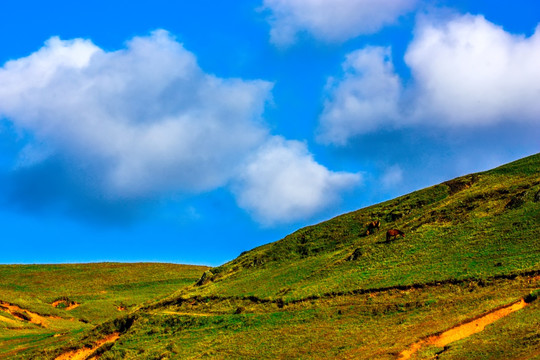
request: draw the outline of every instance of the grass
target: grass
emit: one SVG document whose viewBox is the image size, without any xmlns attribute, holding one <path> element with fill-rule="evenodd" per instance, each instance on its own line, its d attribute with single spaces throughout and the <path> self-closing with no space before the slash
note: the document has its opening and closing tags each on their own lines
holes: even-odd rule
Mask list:
<svg viewBox="0 0 540 360">
<path fill-rule="evenodd" d="M 280 241 L 257 248 L 222 266 L 211 270 L 214 274 L 213 282 L 192 291 L 198 294 L 219 293 L 225 295 L 243 294 L 264 297 L 280 297 L 290 300 L 337 291 L 347 291 L 360 288 L 377 288 L 440 281 L 448 279 L 482 278 L 538 269 L 540 254 L 540 224 L 540 204 L 533 199 L 540 190 L 540 156 L 536 155 L 516 163 L 490 171 L 463 177 L 383 203 L 340 216 L 326 222 L 297 231 Z M 406 232 L 406 237 L 385 244 L 385 229 L 398 228 Z M 382 221 L 382 231 L 367 237 L 365 223 L 377 219 Z M 362 254 L 356 261 L 345 261 L 356 249 Z M 507 206 L 515 199 L 522 199 L 516 207 Z"/>
<path fill-rule="evenodd" d="M 126 310 L 134 306 L 169 294 L 178 289 L 193 283 L 207 267 L 172 264 L 148 263 L 125 264 L 121 263 L 98 263 L 94 264 L 34 265 L 0 265 L 0 300 L 16 304 L 24 308 L 43 314 L 49 315 L 64 316 L 66 311 L 50 306 L 54 301 L 63 298 L 82 304 L 69 312 L 70 316 L 80 318 L 96 324 L 103 322 L 118 313 L 118 307 L 123 306 Z"/>
<path fill-rule="evenodd" d="M 92 264 L 40 265 L 0 265 L 0 300 L 44 316 L 48 320 L 46 328 L 24 321 L 20 321 L 8 312 L 0 310 L 0 316 L 13 321 L 3 321 L 0 317 L 0 358 L 7 356 L 13 357 L 12 351 L 25 352 L 63 345 L 70 339 L 78 339 L 84 332 L 105 321 L 122 316 L 134 306 L 163 297 L 182 287 L 192 283 L 200 277 L 207 267 L 170 264 L 148 263 L 127 264 L 115 263 L 98 263 Z M 79 306 L 71 310 L 66 310 L 65 306 L 53 307 L 52 303 L 60 299 L 76 302 Z M 54 338 L 55 333 L 62 335 Z"/>
<path fill-rule="evenodd" d="M 338 359 L 397 359 L 397 354 L 420 337 L 439 332 L 460 322 L 524 296 L 524 290 L 540 285 L 528 283 L 527 277 L 513 280 L 496 280 L 489 284 L 468 283 L 439 285 L 424 289 L 405 291 L 389 290 L 371 294 L 337 296 L 303 301 L 281 307 L 273 303 L 256 303 L 243 300 L 202 300 L 196 304 L 184 303 L 143 312 L 140 317 L 123 337 L 102 359 L 145 359 L 164 358 L 185 359 L 194 358 L 277 359 L 281 358 Z M 243 306 L 244 312 L 235 315 L 238 306 Z M 208 316 L 197 316 L 188 314 L 200 314 L 208 311 Z"/>
<path fill-rule="evenodd" d="M 213 269 L 152 264 L 135 267 L 107 264 L 93 269 L 82 266 L 39 268 L 26 267 L 1 268 L 11 279 L 0 282 L 1 299 L 41 313 L 88 320 L 86 324 L 78 322 L 55 339 L 56 331 L 26 326 L 27 333 L 0 325 L 0 357 L 48 359 L 84 344 L 90 345 L 110 334 L 120 332 L 120 339 L 102 350 L 101 359 L 188 359 L 192 358 L 235 359 L 323 358 L 350 359 L 395 359 L 413 343 L 522 298 L 528 299 L 528 306 L 488 326 L 484 331 L 441 348 L 423 345 L 411 358 L 470 359 L 538 359 L 538 334 L 540 272 L 540 158 L 538 154 L 490 171 L 465 176 L 299 230 L 279 241 L 250 250 L 230 262 Z M 49 305 L 61 297 L 82 304 L 69 312 Z M 404 230 L 406 237 L 387 242 L 384 231 L 393 228 Z M 368 235 L 366 223 L 381 220 L 381 231 Z M 121 304 L 128 311 L 117 311 Z M 195 284 L 206 269 L 205 277 Z"/>
</svg>

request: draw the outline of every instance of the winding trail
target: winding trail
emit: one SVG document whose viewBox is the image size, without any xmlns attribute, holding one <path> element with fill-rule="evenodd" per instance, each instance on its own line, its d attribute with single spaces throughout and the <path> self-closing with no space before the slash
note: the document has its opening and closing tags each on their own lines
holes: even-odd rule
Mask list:
<svg viewBox="0 0 540 360">
<path fill-rule="evenodd" d="M 413 344 L 407 349 L 403 351 L 399 354 L 399 360 L 404 360 L 408 359 L 420 349 L 425 346 L 430 346 L 444 347 L 449 344 L 467 337 L 479 332 L 483 331 L 486 326 L 514 312 L 524 308 L 527 304 L 523 298 L 521 300 L 497 309 L 491 311 L 481 316 L 463 323 L 439 334 L 430 336 L 419 341 Z"/>
<path fill-rule="evenodd" d="M 117 331 L 94 343 L 93 347 L 84 347 L 80 349 L 68 352 L 61 355 L 55 358 L 55 360 L 86 360 L 90 356 L 97 350 L 104 345 L 109 343 L 113 343 L 119 339 L 120 335 Z"/>
</svg>

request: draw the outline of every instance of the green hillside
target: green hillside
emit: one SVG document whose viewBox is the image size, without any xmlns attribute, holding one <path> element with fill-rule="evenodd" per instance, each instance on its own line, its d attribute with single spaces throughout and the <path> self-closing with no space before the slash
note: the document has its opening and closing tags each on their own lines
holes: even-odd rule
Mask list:
<svg viewBox="0 0 540 360">
<path fill-rule="evenodd" d="M 94 327 L 93 323 L 77 327 L 53 341 L 53 334 L 37 348 L 23 352 L 11 351 L 9 358 L 70 359 L 77 355 L 82 359 L 421 359 L 540 359 L 540 228 L 540 153 L 489 171 L 465 176 L 299 230 L 279 241 L 247 251 L 229 263 L 208 270 L 200 268 L 196 278 L 178 285 L 175 292 L 148 302 L 147 291 L 123 314 Z M 385 232 L 390 229 L 399 229 L 406 235 L 387 241 Z M 368 222 L 381 221 L 380 230 L 368 232 Z M 126 301 L 131 291 L 128 286 L 120 296 Z M 52 300 L 52 292 L 43 302 Z"/>
<path fill-rule="evenodd" d="M 281 298 L 286 301 L 338 292 L 408 286 L 435 282 L 474 279 L 481 279 L 540 270 L 540 154 L 489 171 L 465 176 L 376 205 L 340 216 L 320 224 L 301 229 L 277 242 L 265 245 L 247 252 L 230 262 L 212 270 L 205 285 L 191 289 L 192 293 L 204 295 L 208 294 L 256 296 L 266 298 Z M 386 243 L 385 229 L 400 229 L 407 235 Z M 381 220 L 380 231 L 366 236 L 366 223 Z"/>
</svg>

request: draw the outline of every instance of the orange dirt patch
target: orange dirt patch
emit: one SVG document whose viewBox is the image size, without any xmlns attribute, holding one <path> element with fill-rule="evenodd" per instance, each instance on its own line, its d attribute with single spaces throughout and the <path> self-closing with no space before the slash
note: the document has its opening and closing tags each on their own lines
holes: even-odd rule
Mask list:
<svg viewBox="0 0 540 360">
<path fill-rule="evenodd" d="M 81 349 L 65 353 L 55 358 L 55 360 L 85 360 L 93 353 L 102 346 L 108 343 L 114 343 L 120 337 L 120 333 L 113 333 L 102 339 L 98 341 L 91 347 L 85 347 Z"/>
<path fill-rule="evenodd" d="M 488 325 L 510 314 L 523 308 L 527 305 L 523 298 L 521 300 L 506 306 L 487 313 L 475 319 L 468 321 L 450 329 L 438 335 L 434 335 L 419 341 L 413 344 L 407 349 L 401 352 L 399 356 L 399 360 L 404 360 L 408 359 L 422 347 L 430 345 L 440 347 L 444 347 L 450 343 L 457 341 L 482 331 Z"/>
<path fill-rule="evenodd" d="M 19 306 L 4 302 L 0 300 L 0 308 L 9 313 L 18 319 L 22 321 L 28 321 L 39 326 L 44 327 L 48 327 L 48 320 L 53 319 L 59 319 L 59 317 L 49 316 L 43 316 L 25 309 L 20 308 Z"/>
<path fill-rule="evenodd" d="M 56 308 L 58 308 L 61 304 L 63 309 L 69 311 L 81 305 L 77 302 L 65 300 L 56 300 L 58 301 L 54 301 L 51 305 Z"/>
</svg>

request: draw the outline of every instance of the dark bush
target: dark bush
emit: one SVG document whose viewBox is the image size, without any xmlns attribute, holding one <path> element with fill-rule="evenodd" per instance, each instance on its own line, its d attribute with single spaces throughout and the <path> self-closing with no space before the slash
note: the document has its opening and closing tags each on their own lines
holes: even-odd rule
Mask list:
<svg viewBox="0 0 540 360">
<path fill-rule="evenodd" d="M 346 261 L 354 261 L 361 257 L 362 256 L 362 252 L 360 248 L 358 248 L 354 250 L 354 251 L 351 255 L 346 258 Z"/>
<path fill-rule="evenodd" d="M 520 194 L 513 196 L 510 200 L 506 205 L 505 208 L 508 209 L 515 209 L 521 207 L 524 203 L 525 202 L 523 198 L 524 197 L 524 193 L 520 193 Z"/>
<path fill-rule="evenodd" d="M 244 312 L 245 310 L 245 308 L 241 306 L 240 306 L 235 310 L 234 314 L 240 314 Z"/>
</svg>

